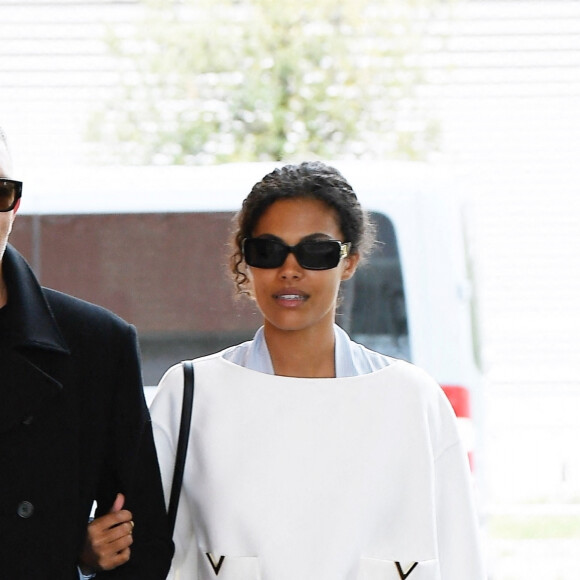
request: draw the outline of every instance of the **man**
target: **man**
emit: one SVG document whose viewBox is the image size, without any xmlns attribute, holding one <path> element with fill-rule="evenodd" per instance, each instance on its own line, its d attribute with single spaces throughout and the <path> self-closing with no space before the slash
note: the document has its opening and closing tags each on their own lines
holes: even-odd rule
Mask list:
<svg viewBox="0 0 580 580">
<path fill-rule="evenodd" d="M 10 179 L 11 163 L 4 133 L 0 130 L 0 577 L 12 580 L 78 580 L 80 572 L 102 578 L 153 580 L 165 578 L 169 569 L 173 548 L 167 525 L 163 495 L 149 417 L 143 394 L 135 329 L 105 309 L 41 286 L 21 255 L 7 243 L 20 202 L 22 183 Z M 96 518 L 86 530 L 94 501 L 97 505 Z"/>
</svg>

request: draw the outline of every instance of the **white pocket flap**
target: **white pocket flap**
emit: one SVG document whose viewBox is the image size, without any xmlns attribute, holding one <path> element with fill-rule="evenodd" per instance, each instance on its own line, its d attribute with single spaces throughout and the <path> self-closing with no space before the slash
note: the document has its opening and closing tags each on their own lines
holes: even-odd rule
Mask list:
<svg viewBox="0 0 580 580">
<path fill-rule="evenodd" d="M 360 562 L 359 574 L 357 580 L 440 580 L 439 566 L 437 560 L 411 561 L 398 561 L 368 558 L 362 558 Z"/>
<path fill-rule="evenodd" d="M 201 552 L 198 556 L 198 580 L 260 580 L 259 562 L 257 557 L 251 557 L 229 556 L 212 552 Z"/>
</svg>

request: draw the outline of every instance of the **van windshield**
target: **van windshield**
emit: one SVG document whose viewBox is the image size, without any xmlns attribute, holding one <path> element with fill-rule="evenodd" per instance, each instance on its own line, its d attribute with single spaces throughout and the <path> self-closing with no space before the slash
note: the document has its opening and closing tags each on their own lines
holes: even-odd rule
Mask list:
<svg viewBox="0 0 580 580">
<path fill-rule="evenodd" d="M 337 322 L 350 334 L 352 339 L 376 351 L 395 357 L 410 360 L 410 354 L 407 319 L 403 279 L 396 235 L 392 222 L 386 215 L 374 211 L 371 216 L 377 228 L 377 243 L 367 260 L 357 271 L 353 278 L 343 285 L 343 294 Z"/>
</svg>

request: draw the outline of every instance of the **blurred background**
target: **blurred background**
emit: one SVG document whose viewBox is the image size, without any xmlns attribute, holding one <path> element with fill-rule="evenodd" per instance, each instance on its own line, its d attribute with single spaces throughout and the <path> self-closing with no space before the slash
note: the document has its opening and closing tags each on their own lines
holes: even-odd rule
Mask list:
<svg viewBox="0 0 580 580">
<path fill-rule="evenodd" d="M 18 178 L 45 179 L 79 167 L 205 165 L 235 162 L 294 160 L 313 157 L 336 160 L 419 161 L 459 176 L 464 188 L 466 229 L 477 308 L 476 336 L 481 370 L 485 444 L 478 461 L 483 474 L 482 496 L 491 580 L 577 580 L 580 576 L 580 93 L 580 0 L 299 0 L 272 2 L 265 0 L 0 0 L 0 122 L 9 136 Z"/>
</svg>

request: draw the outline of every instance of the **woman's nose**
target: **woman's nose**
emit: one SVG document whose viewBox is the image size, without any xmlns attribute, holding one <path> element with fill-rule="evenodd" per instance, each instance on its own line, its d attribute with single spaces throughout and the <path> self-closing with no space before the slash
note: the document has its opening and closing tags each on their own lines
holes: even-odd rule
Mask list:
<svg viewBox="0 0 580 580">
<path fill-rule="evenodd" d="M 298 262 L 294 254 L 293 253 L 289 253 L 284 262 L 280 268 L 280 276 L 285 279 L 290 278 L 299 278 L 303 273 L 303 269 Z"/>
</svg>

